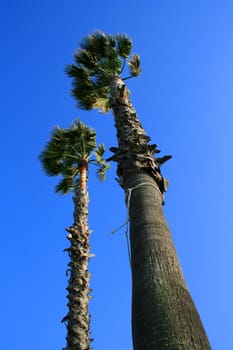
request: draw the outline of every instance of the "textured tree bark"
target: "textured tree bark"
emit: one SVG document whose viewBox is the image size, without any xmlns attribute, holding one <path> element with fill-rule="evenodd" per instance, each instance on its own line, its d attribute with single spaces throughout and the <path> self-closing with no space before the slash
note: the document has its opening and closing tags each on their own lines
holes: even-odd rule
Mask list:
<svg viewBox="0 0 233 350">
<path fill-rule="evenodd" d="M 129 205 L 130 225 L 131 257 L 133 288 L 133 304 L 132 308 L 133 332 L 134 350 L 173 350 L 177 349 L 194 350 L 209 350 L 210 346 L 195 306 L 187 288 L 173 244 L 170 232 L 162 211 L 162 194 L 149 174 L 137 174 L 137 173 L 128 177 L 125 187 L 131 189 L 131 197 Z"/>
<path fill-rule="evenodd" d="M 124 188 L 126 195 L 126 202 L 129 207 L 132 280 L 133 285 L 132 306 L 132 329 L 134 350 L 211 350 L 210 346 L 199 316 L 185 283 L 184 279 L 172 240 L 170 232 L 162 211 L 163 195 L 165 188 L 165 181 L 161 174 L 158 160 L 152 155 L 157 152 L 155 145 L 149 145 L 150 138 L 146 134 L 139 121 L 135 110 L 129 100 L 124 82 L 116 76 L 110 84 L 111 103 L 114 114 L 119 148 L 112 149 L 115 154 L 111 159 L 118 163 L 118 173 L 120 185 Z"/>
<path fill-rule="evenodd" d="M 80 180 L 79 185 L 75 190 L 73 199 L 74 201 L 74 224 L 70 227 L 66 229 L 69 233 L 67 237 L 70 242 L 70 247 L 65 250 L 68 251 L 70 259 L 67 270 L 70 274 L 70 276 L 67 289 L 68 293 L 67 297 L 68 301 L 68 313 L 62 321 L 66 322 L 67 330 L 67 345 L 64 350 L 91 350 L 90 327 L 90 316 L 88 312 L 90 286 L 90 274 L 88 270 L 88 263 L 90 256 L 89 252 L 90 248 L 89 242 L 88 219 L 88 194 L 86 186 L 86 169 L 80 170 Z"/>
</svg>

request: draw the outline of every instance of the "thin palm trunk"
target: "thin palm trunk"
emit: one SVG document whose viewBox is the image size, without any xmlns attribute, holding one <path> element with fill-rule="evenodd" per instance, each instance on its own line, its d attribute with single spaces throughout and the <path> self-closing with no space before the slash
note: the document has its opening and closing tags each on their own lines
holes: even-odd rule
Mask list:
<svg viewBox="0 0 233 350">
<path fill-rule="evenodd" d="M 69 233 L 67 237 L 70 243 L 70 247 L 64 250 L 67 251 L 70 258 L 67 271 L 69 278 L 67 289 L 68 293 L 67 297 L 68 301 L 68 312 L 61 322 L 65 322 L 67 329 L 67 344 L 64 350 L 90 350 L 90 316 L 88 312 L 90 285 L 90 274 L 88 271 L 88 264 L 90 256 L 89 251 L 88 208 L 87 173 L 88 165 L 93 164 L 98 166 L 97 174 L 101 180 L 104 180 L 105 172 L 109 166 L 103 158 L 105 149 L 103 143 L 97 146 L 96 141 L 96 133 L 94 129 L 88 127 L 79 120 L 76 120 L 70 128 L 66 129 L 56 126 L 51 133 L 51 138 L 40 155 L 40 159 L 46 174 L 50 176 L 55 176 L 59 175 L 62 177 L 55 188 L 56 192 L 63 194 L 67 194 L 71 191 L 75 194 L 73 195 L 74 209 L 74 221 L 73 225 L 66 229 Z"/>
<path fill-rule="evenodd" d="M 134 350 L 207 350 L 211 349 L 199 316 L 185 283 L 169 230 L 162 211 L 163 195 L 165 188 L 165 182 L 160 172 L 159 163 L 154 157 L 156 146 L 147 144 L 150 140 L 140 123 L 135 110 L 128 99 L 126 86 L 120 78 L 114 77 L 110 83 L 111 104 L 114 114 L 119 148 L 112 151 L 116 154 L 111 158 L 118 163 L 118 174 L 120 183 L 126 194 L 126 202 L 129 209 L 132 277 L 133 286 L 132 307 L 132 326 Z"/>
<path fill-rule="evenodd" d="M 66 249 L 70 257 L 70 262 L 68 263 L 70 275 L 67 289 L 68 291 L 68 314 L 64 319 L 67 325 L 67 345 L 65 350 L 90 350 L 90 316 L 88 312 L 90 286 L 90 274 L 88 270 L 89 252 L 89 247 L 88 214 L 88 194 L 86 184 L 87 179 L 86 175 L 87 169 L 87 164 L 83 164 L 80 167 L 80 174 L 79 185 L 75 188 L 73 200 L 74 202 L 74 224 L 70 227 L 66 229 L 69 233 L 67 237 L 70 242 L 70 247 Z"/>
</svg>

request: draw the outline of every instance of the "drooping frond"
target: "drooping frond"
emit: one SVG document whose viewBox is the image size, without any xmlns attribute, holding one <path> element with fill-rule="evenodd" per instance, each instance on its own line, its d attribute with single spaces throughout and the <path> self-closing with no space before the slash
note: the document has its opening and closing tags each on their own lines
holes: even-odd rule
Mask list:
<svg viewBox="0 0 233 350">
<path fill-rule="evenodd" d="M 109 100 L 109 85 L 113 77 L 120 76 L 123 74 L 125 66 L 128 65 L 130 77 L 135 77 L 139 75 L 141 71 L 139 57 L 135 54 L 130 60 L 130 55 L 132 47 L 132 41 L 126 34 L 108 35 L 100 31 L 96 31 L 82 40 L 80 47 L 76 52 L 74 56 L 74 64 L 69 65 L 65 68 L 67 73 L 72 79 L 72 88 L 71 95 L 77 100 L 79 108 L 87 110 L 96 108 L 105 113 L 108 112 L 110 104 L 106 101 Z"/>
<path fill-rule="evenodd" d="M 63 179 L 59 181 L 55 188 L 55 191 L 60 194 L 68 194 L 74 187 L 74 179 L 70 177 L 64 177 Z"/>
<path fill-rule="evenodd" d="M 104 163 L 100 166 L 98 167 L 97 171 L 97 175 L 100 180 L 100 181 L 104 181 L 106 177 L 106 173 L 110 166 L 106 161 L 105 163 Z"/>
<path fill-rule="evenodd" d="M 56 126 L 53 130 L 51 134 L 51 138 L 50 140 L 46 145 L 40 156 L 40 159 L 44 170 L 47 175 L 51 176 L 55 176 L 59 174 L 63 171 L 63 162 L 62 162 L 66 146 L 67 139 L 66 136 L 64 129 L 59 128 L 61 127 Z"/>
<path fill-rule="evenodd" d="M 100 144 L 96 149 L 94 153 L 95 155 L 96 160 L 96 164 L 98 168 L 97 170 L 97 174 L 99 178 L 101 181 L 105 180 L 106 175 L 106 171 L 108 170 L 110 166 L 103 158 L 103 156 L 105 152 L 105 148 L 103 144 Z"/>
<path fill-rule="evenodd" d="M 71 94 L 75 97 L 78 102 L 78 107 L 82 109 L 88 110 L 92 109 L 92 106 L 96 99 L 95 86 L 90 76 L 90 70 L 82 64 L 81 63 L 77 63 L 77 65 L 75 64 L 68 65 L 65 70 L 69 77 L 73 78 L 72 85 L 72 89 Z M 90 60 L 87 60 L 87 65 L 89 61 Z"/>
<path fill-rule="evenodd" d="M 97 98 L 95 104 L 94 103 L 94 108 L 97 108 L 99 112 L 104 113 L 108 113 L 111 107 L 110 106 L 110 102 L 108 97 L 101 97 L 103 98 L 99 97 L 101 98 Z"/>
</svg>

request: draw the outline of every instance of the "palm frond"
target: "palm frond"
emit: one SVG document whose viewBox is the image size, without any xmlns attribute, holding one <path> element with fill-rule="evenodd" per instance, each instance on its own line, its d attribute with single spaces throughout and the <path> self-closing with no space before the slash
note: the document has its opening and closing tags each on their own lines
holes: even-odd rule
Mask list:
<svg viewBox="0 0 233 350">
<path fill-rule="evenodd" d="M 118 34 L 117 36 L 116 34 L 117 47 L 117 51 L 118 55 L 124 58 L 128 58 L 130 54 L 132 47 L 132 41 L 127 35 L 123 34 Z"/>
<path fill-rule="evenodd" d="M 100 31 L 96 31 L 82 40 L 80 47 L 76 52 L 74 56 L 75 63 L 67 66 L 66 69 L 67 74 L 73 79 L 71 95 L 77 100 L 79 109 L 89 110 L 96 108 L 103 112 L 109 111 L 109 105 L 107 102 L 109 95 L 109 86 L 111 79 L 115 76 L 120 76 L 124 69 L 126 60 L 129 66 L 131 75 L 130 77 L 139 75 L 141 71 L 139 58 L 136 54 L 130 60 L 129 58 L 132 47 L 132 40 L 125 34 L 119 34 L 115 36 L 106 34 Z"/>
<path fill-rule="evenodd" d="M 52 176 L 61 175 L 61 179 L 55 188 L 56 192 L 63 194 L 67 194 L 76 187 L 79 182 L 80 166 L 85 163 L 87 167 L 89 163 L 95 163 L 98 168 L 97 172 L 100 179 L 104 180 L 106 171 L 109 167 L 108 163 L 102 158 L 106 148 L 101 143 L 97 148 L 96 141 L 96 133 L 94 129 L 87 126 L 78 119 L 70 127 L 66 129 L 56 126 L 52 131 L 50 141 L 46 144 L 44 149 L 39 156 L 44 170 L 47 175 Z M 95 159 L 91 160 L 90 157 L 94 154 Z"/>
<path fill-rule="evenodd" d="M 63 184 L 66 184 L 73 178 L 77 176 L 79 172 L 79 164 L 84 161 L 88 162 L 89 157 L 96 147 L 96 133 L 94 129 L 88 127 L 79 120 L 76 120 L 70 128 L 66 129 L 56 126 L 52 131 L 50 141 L 45 146 L 39 157 L 41 161 L 43 169 L 47 175 L 52 176 L 60 175 L 67 179 Z M 60 192 L 63 191 L 59 189 Z"/>
<path fill-rule="evenodd" d="M 99 166 L 96 172 L 98 177 L 101 180 L 99 181 L 104 181 L 106 178 L 106 172 L 110 167 L 110 165 L 106 162 L 105 162 L 100 166 Z"/>
<path fill-rule="evenodd" d="M 105 148 L 104 144 L 99 144 L 94 153 L 95 153 L 97 160 L 98 162 L 98 159 L 102 160 L 103 154 L 104 156 Z"/>
<path fill-rule="evenodd" d="M 78 106 L 80 109 L 89 110 L 93 109 L 93 106 L 96 100 L 97 96 L 93 85 L 91 84 L 87 84 L 81 81 L 74 81 L 73 83 L 73 87 L 71 91 L 71 95 L 78 101 Z"/>
<path fill-rule="evenodd" d="M 70 134 L 70 139 L 73 149 L 77 151 L 90 154 L 95 148 L 96 146 L 96 133 L 94 129 L 88 127 L 79 120 L 76 120 L 70 129 L 69 136 Z"/>
<path fill-rule="evenodd" d="M 43 168 L 46 174 L 50 176 L 55 176 L 62 172 L 63 170 L 63 166 L 62 161 L 64 154 L 67 140 L 66 139 L 66 135 L 64 129 L 62 129 L 58 126 L 56 126 L 53 130 L 51 134 L 51 138 L 49 142 L 45 145 L 44 149 L 41 153 L 39 157 L 41 161 L 42 165 Z"/>
<path fill-rule="evenodd" d="M 97 59 L 99 59 L 106 54 L 106 48 L 108 47 L 109 43 L 108 37 L 101 31 L 96 31 L 94 32 L 85 38 L 84 38 L 80 44 L 81 49 L 87 50 L 88 51 L 94 55 Z"/>
<path fill-rule="evenodd" d="M 95 70 L 97 66 L 98 60 L 90 51 L 82 49 L 80 49 L 75 53 L 74 58 L 75 60 L 78 65 L 86 69 L 93 70 Z"/>
<path fill-rule="evenodd" d="M 93 162 L 96 163 L 96 164 L 98 168 L 97 170 L 97 174 L 99 178 L 101 181 L 105 180 L 106 175 L 106 171 L 108 170 L 110 166 L 108 162 L 106 162 L 103 158 L 103 156 L 105 152 L 105 147 L 103 144 L 99 144 L 97 148 L 95 149 L 94 153 L 96 161 Z"/>
<path fill-rule="evenodd" d="M 73 191 L 74 185 L 75 187 L 75 182 L 73 178 L 69 177 L 65 177 L 56 185 L 55 190 L 57 193 L 64 194 L 68 194 L 72 189 Z"/>
<path fill-rule="evenodd" d="M 64 164 L 63 171 L 62 169 L 61 175 L 65 178 L 75 178 L 79 173 L 79 166 L 78 166 L 74 163 L 71 165 L 65 161 Z"/>
<path fill-rule="evenodd" d="M 62 162 L 60 162 L 46 156 L 46 154 L 42 152 L 40 156 L 40 158 L 42 165 L 44 172 L 45 170 L 46 175 L 51 176 L 56 176 L 62 173 L 62 172 L 64 168 Z"/>
<path fill-rule="evenodd" d="M 97 98 L 95 103 L 93 107 L 99 110 L 100 112 L 105 114 L 109 112 L 111 107 L 110 104 L 110 102 L 109 97 L 105 97 L 101 98 Z"/>
<path fill-rule="evenodd" d="M 89 80 L 89 76 L 90 72 L 86 69 L 83 67 L 79 65 L 70 64 L 65 67 L 65 71 L 69 77 L 78 79 L 83 80 Z"/>
<path fill-rule="evenodd" d="M 102 79 L 104 81 L 104 85 L 109 85 L 111 78 L 115 76 L 120 74 L 122 66 L 122 62 L 121 59 L 116 56 L 114 59 L 109 59 L 109 57 L 104 57 L 99 61 L 97 73 L 96 75 L 98 80 Z"/>
<path fill-rule="evenodd" d="M 140 75 L 141 71 L 140 62 L 140 57 L 136 54 L 134 54 L 132 58 L 127 61 L 129 66 L 131 76 L 136 77 L 139 75 Z"/>
<path fill-rule="evenodd" d="M 96 87 L 93 80 L 92 81 L 90 71 L 83 67 L 72 64 L 73 65 L 68 65 L 65 70 L 68 75 L 72 78 L 73 78 L 72 85 L 71 95 L 75 97 L 75 98 L 78 102 L 78 107 L 82 109 L 89 110 L 93 108 L 93 103 L 95 102 L 96 96 L 96 90 L 95 92 Z"/>
</svg>

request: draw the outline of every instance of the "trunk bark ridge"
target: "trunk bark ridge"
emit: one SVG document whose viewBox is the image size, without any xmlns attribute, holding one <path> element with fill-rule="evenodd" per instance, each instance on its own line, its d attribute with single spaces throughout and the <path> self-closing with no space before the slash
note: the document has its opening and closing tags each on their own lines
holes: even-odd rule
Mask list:
<svg viewBox="0 0 233 350">
<path fill-rule="evenodd" d="M 171 235 L 162 210 L 163 194 L 166 189 L 166 182 L 163 178 L 160 169 L 161 158 L 155 158 L 153 153 L 157 153 L 156 145 L 148 145 L 150 139 L 141 125 L 135 110 L 129 100 L 126 86 L 120 78 L 116 77 L 110 83 L 111 104 L 115 119 L 119 147 L 110 149 L 115 153 L 111 159 L 118 163 L 117 172 L 120 184 L 125 190 L 129 213 L 131 254 L 132 282 L 132 329 L 134 350 L 210 350 L 211 348 L 195 306 L 185 283 L 184 279 L 172 240 Z M 165 156 L 163 160 L 167 160 L 170 156 Z"/>
<path fill-rule="evenodd" d="M 160 152 L 155 144 L 149 145 L 150 137 L 146 135 L 146 131 L 143 129 L 136 112 L 129 99 L 126 86 L 122 80 L 118 77 L 114 77 L 110 84 L 110 101 L 113 111 L 115 119 L 115 125 L 117 132 L 118 144 L 119 148 L 112 147 L 111 151 L 115 153 L 109 160 L 117 161 L 118 165 L 117 174 L 119 177 L 120 184 L 124 187 L 124 180 L 128 175 L 132 174 L 137 170 L 147 171 L 155 180 L 162 194 L 166 190 L 167 182 L 162 176 L 160 170 L 160 164 L 172 157 L 170 156 L 166 156 L 162 158 L 155 158 L 154 154 Z"/>
<path fill-rule="evenodd" d="M 88 312 L 88 308 L 90 296 L 90 274 L 88 270 L 88 263 L 89 259 L 92 255 L 90 252 L 88 222 L 88 195 L 86 187 L 86 181 L 83 183 L 83 176 L 80 175 L 80 185 L 75 190 L 73 199 L 74 201 L 74 224 L 65 230 L 69 233 L 67 237 L 70 242 L 70 247 L 64 250 L 68 252 L 70 259 L 67 272 L 69 272 L 70 276 L 67 289 L 68 293 L 67 297 L 68 301 L 68 313 L 61 322 L 66 322 L 67 332 L 67 346 L 62 350 L 91 350 L 90 327 L 90 316 Z"/>
</svg>

